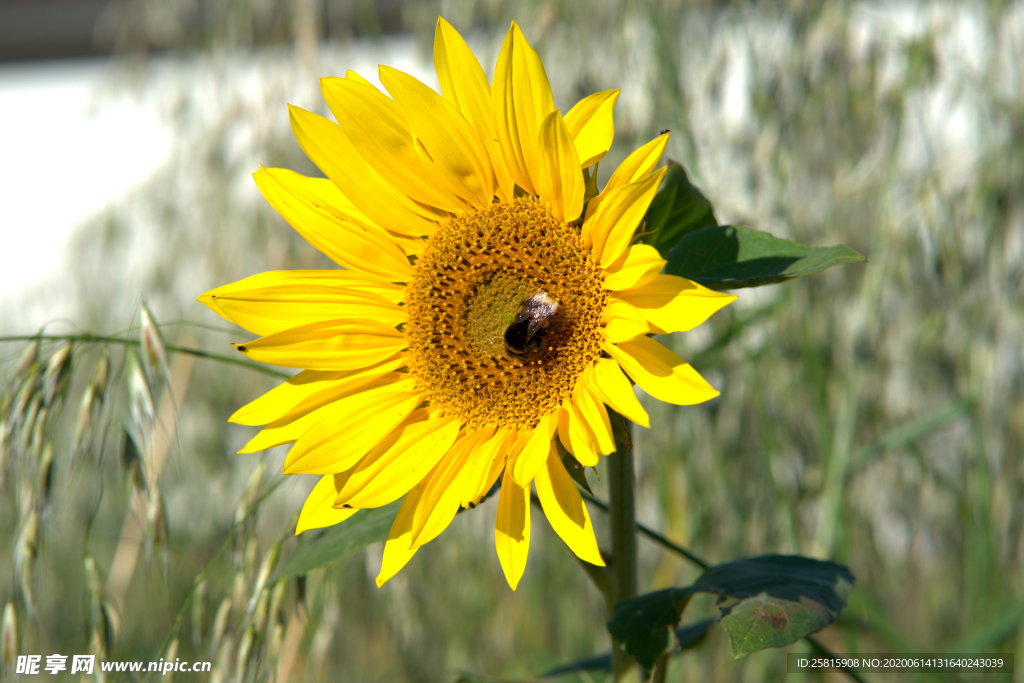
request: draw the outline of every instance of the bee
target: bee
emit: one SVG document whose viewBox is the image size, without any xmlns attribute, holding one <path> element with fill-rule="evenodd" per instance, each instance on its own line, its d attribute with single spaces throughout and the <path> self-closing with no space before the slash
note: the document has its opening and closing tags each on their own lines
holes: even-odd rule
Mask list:
<svg viewBox="0 0 1024 683">
<path fill-rule="evenodd" d="M 540 290 L 522 302 L 513 322 L 504 331 L 504 341 L 507 352 L 516 357 L 524 357 L 541 350 L 543 338 L 562 321 L 555 318 L 560 309 L 560 303 L 544 291 Z"/>
</svg>

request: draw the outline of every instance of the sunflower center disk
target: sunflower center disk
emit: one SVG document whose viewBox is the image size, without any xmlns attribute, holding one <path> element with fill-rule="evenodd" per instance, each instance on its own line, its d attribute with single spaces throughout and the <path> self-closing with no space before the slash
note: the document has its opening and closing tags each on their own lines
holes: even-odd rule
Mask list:
<svg viewBox="0 0 1024 683">
<path fill-rule="evenodd" d="M 607 297 L 599 273 L 574 226 L 556 222 L 549 210 L 531 198 L 517 198 L 513 203 L 495 203 L 485 209 L 457 217 L 432 236 L 415 267 L 415 277 L 408 289 L 408 314 L 409 366 L 432 402 L 448 413 L 465 419 L 471 429 L 491 425 L 531 428 L 569 396 L 581 372 L 600 355 L 598 328 Z M 524 300 L 541 290 L 560 303 L 556 323 L 544 331 L 539 349 L 519 358 L 505 350 L 504 334 Z"/>
</svg>

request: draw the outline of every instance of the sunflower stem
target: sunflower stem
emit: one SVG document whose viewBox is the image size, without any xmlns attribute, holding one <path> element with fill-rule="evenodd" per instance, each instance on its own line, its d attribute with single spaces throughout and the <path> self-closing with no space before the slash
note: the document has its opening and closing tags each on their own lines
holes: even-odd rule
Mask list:
<svg viewBox="0 0 1024 683">
<path fill-rule="evenodd" d="M 635 479 L 633 455 L 630 447 L 620 443 L 615 454 L 609 460 L 609 510 L 612 546 L 613 602 L 609 607 L 609 613 L 613 612 L 615 603 L 637 596 L 637 540 L 635 516 Z M 632 657 L 623 650 L 620 643 L 614 642 L 612 650 L 612 665 L 615 681 L 623 681 L 634 663 Z M 627 430 L 631 426 L 627 420 Z"/>
</svg>

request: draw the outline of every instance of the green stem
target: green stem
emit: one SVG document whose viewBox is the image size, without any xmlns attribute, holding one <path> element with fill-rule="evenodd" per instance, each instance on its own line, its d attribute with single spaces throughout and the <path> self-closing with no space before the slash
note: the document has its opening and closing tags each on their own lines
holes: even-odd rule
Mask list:
<svg viewBox="0 0 1024 683">
<path fill-rule="evenodd" d="M 85 343 L 110 343 L 137 346 L 142 343 L 137 340 L 97 335 L 90 333 L 83 333 L 79 334 L 59 335 L 25 335 L 0 337 L 0 343 L 7 342 L 40 340 L 61 341 L 66 340 Z M 211 353 L 194 348 L 165 345 L 167 351 L 184 353 L 225 363 L 241 366 L 280 378 L 289 379 L 291 375 L 237 358 Z"/>
<path fill-rule="evenodd" d="M 638 591 L 637 542 L 635 515 L 635 476 L 632 450 L 620 443 L 617 451 L 609 460 L 609 508 L 612 548 L 612 568 L 615 604 L 636 596 Z M 634 663 L 632 658 L 622 649 L 620 643 L 614 643 L 612 650 L 612 664 L 615 681 L 622 680 Z"/>
</svg>

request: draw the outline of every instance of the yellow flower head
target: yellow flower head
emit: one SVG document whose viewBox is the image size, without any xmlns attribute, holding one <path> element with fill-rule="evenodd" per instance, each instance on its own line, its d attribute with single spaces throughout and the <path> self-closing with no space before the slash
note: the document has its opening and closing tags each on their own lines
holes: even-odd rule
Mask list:
<svg viewBox="0 0 1024 683">
<path fill-rule="evenodd" d="M 449 524 L 459 508 L 476 506 L 502 477 L 495 534 L 497 551 L 508 582 L 514 590 L 524 570 L 529 545 L 531 481 L 552 528 L 582 560 L 603 565 L 586 508 L 555 447 L 555 438 L 586 467 L 615 450 L 606 405 L 639 425 L 650 425 L 626 375 L 654 398 L 680 405 L 698 403 L 718 395 L 690 366 L 647 335 L 692 329 L 735 298 L 660 272 L 665 262 L 652 246 L 629 245 L 665 172 L 655 168 L 667 145 L 667 133 L 639 148 L 618 167 L 600 194 L 586 202 L 583 171 L 605 156 L 613 139 L 612 110 L 619 91 L 592 94 L 563 115 L 555 107 L 542 62 L 514 23 L 505 38 L 490 86 L 482 68 L 459 34 L 442 18 L 437 25 L 433 55 L 443 97 L 405 73 L 381 65 L 379 75 L 387 95 L 350 70 L 344 78 L 322 78 L 322 92 L 338 123 L 291 106 L 291 124 L 300 146 L 329 179 L 308 178 L 284 169 L 260 169 L 254 177 L 265 198 L 312 244 L 344 269 L 263 273 L 206 293 L 199 300 L 219 314 L 262 337 L 237 349 L 257 361 L 304 369 L 292 379 L 234 413 L 232 422 L 265 426 L 241 453 L 292 443 L 283 472 L 323 475 L 302 509 L 297 531 L 340 523 L 360 509 L 379 507 L 405 496 L 386 545 L 378 585 L 382 585 Z"/>
</svg>

